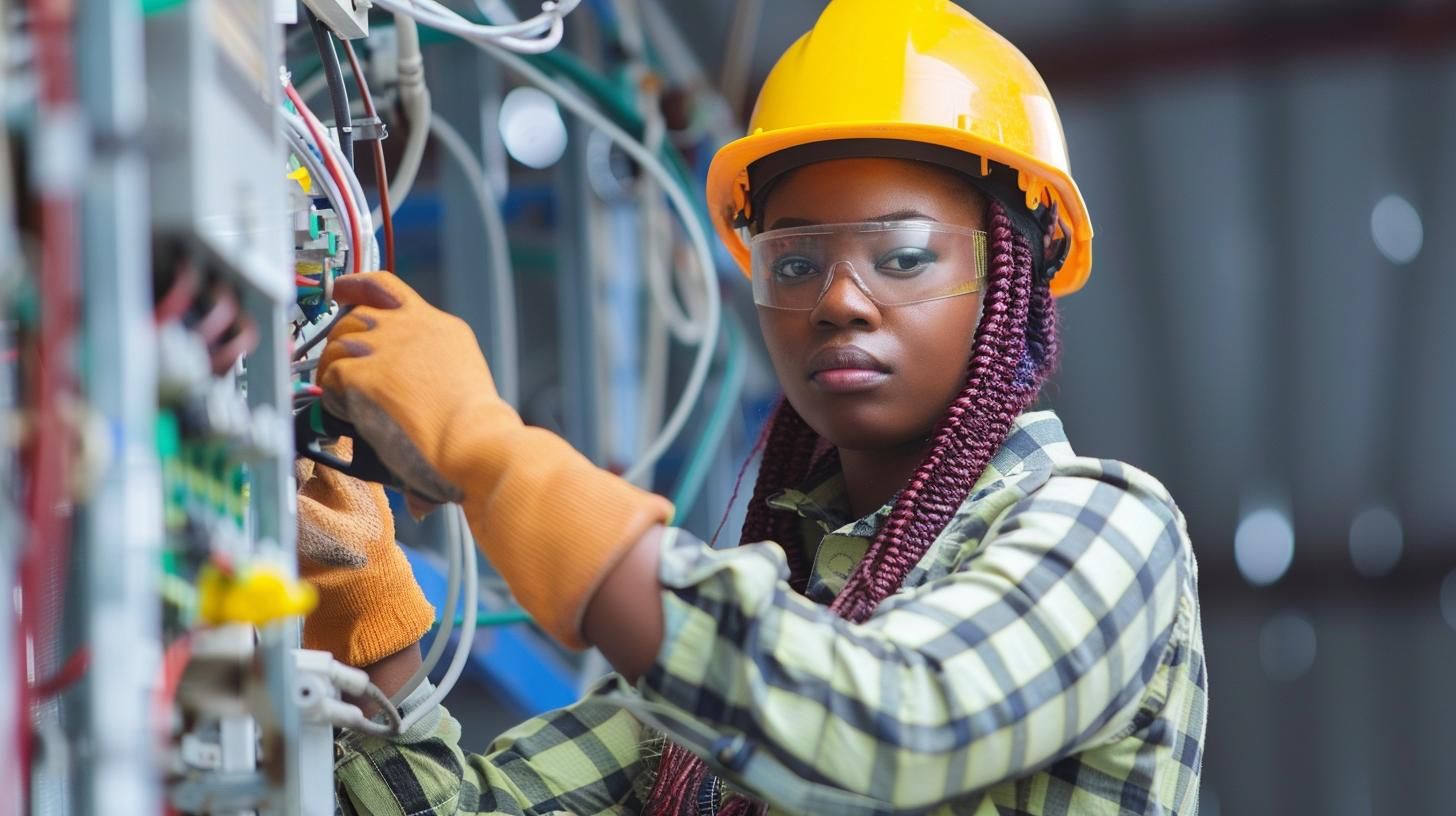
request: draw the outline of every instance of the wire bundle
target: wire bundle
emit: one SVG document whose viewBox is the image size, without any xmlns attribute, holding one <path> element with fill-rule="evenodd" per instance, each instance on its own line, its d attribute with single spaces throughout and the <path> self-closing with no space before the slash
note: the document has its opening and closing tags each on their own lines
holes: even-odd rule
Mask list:
<svg viewBox="0 0 1456 816">
<path fill-rule="evenodd" d="M 411 17 L 423 25 L 453 34 L 472 43 L 491 46 L 522 54 L 541 54 L 552 50 L 560 44 L 564 31 L 563 20 L 580 4 L 580 0 L 549 0 L 543 4 L 539 14 L 522 21 L 500 25 L 487 25 L 472 22 L 435 0 L 375 0 L 375 6 Z"/>
<path fill-rule="evenodd" d="M 446 510 L 445 520 L 453 548 L 449 558 L 451 566 L 447 602 L 441 626 L 425 659 L 407 683 L 393 696 L 391 703 L 398 705 L 425 680 L 439 662 L 454 625 L 457 578 L 456 566 L 463 560 L 464 597 L 463 602 L 464 611 L 460 635 L 450 662 L 439 684 L 426 699 L 404 718 L 400 731 L 407 731 L 442 703 L 459 680 L 472 650 L 477 622 L 479 579 L 476 544 L 463 511 L 458 505 L 450 505 Z"/>
<path fill-rule="evenodd" d="M 296 153 L 319 182 L 331 204 L 346 222 L 350 235 L 351 267 L 355 274 L 377 267 L 379 258 L 375 244 L 372 214 L 357 176 L 345 159 L 339 147 L 327 136 L 323 125 L 306 105 L 291 83 L 285 82 L 284 91 L 298 113 L 283 110 L 282 117 L 285 124 L 285 135 Z"/>
</svg>

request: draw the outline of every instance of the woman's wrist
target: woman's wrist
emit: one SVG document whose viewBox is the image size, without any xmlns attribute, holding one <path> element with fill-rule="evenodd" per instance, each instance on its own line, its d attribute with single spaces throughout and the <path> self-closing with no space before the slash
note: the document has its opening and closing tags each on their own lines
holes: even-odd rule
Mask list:
<svg viewBox="0 0 1456 816">
<path fill-rule="evenodd" d="M 391 697 L 403 687 L 422 663 L 421 651 L 418 642 L 362 668 L 369 674 L 372 683 L 380 689 L 386 697 Z M 360 707 L 366 717 L 373 717 L 378 711 L 378 706 L 366 697 L 349 701 Z"/>
</svg>

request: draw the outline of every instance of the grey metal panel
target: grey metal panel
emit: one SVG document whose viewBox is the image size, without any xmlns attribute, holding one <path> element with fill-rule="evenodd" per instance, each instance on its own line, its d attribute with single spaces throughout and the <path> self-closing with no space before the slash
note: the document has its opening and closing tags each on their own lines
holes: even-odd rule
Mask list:
<svg viewBox="0 0 1456 816">
<path fill-rule="evenodd" d="M 281 95 L 276 72 L 281 43 L 269 0 L 197 0 L 147 19 L 147 88 L 151 98 L 148 135 L 153 157 L 154 219 L 157 230 L 193 239 L 220 264 L 277 300 L 293 296 L 287 268 L 289 231 L 281 201 L 286 201 L 281 165 L 282 143 L 275 112 Z"/>
<path fill-rule="evenodd" d="M 143 112 L 142 29 L 136 5 L 90 0 L 78 8 L 81 94 L 99 148 L 88 170 L 83 213 L 83 268 L 87 364 L 82 387 L 92 407 L 107 419 L 116 445 L 109 464 L 82 517 L 75 557 L 87 561 L 90 581 L 77 592 L 76 605 L 83 609 L 92 662 L 73 732 L 86 734 L 86 772 L 77 774 L 74 811 L 85 813 L 159 813 L 159 781 L 152 760 L 151 686 L 161 653 L 158 595 L 154 577 L 162 543 L 161 480 L 154 439 L 157 390 L 152 315 L 146 167 L 138 139 Z"/>
</svg>

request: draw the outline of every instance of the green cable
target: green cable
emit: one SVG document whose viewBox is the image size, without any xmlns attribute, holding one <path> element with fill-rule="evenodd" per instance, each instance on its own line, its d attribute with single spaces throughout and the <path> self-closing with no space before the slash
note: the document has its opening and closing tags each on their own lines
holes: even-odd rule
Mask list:
<svg viewBox="0 0 1456 816">
<path fill-rule="evenodd" d="M 476 626 L 480 628 L 495 628 L 531 622 L 532 618 L 523 609 L 512 609 L 498 612 L 481 612 L 476 615 Z M 456 629 L 464 625 L 464 616 L 457 616 L 454 623 Z M 443 621 L 436 621 L 432 628 L 438 628 Z"/>
<path fill-rule="evenodd" d="M 143 16 L 150 16 L 168 11 L 185 5 L 188 0 L 141 0 L 141 11 Z"/>
<path fill-rule="evenodd" d="M 741 328 L 731 315 L 726 315 L 723 323 L 727 348 L 727 358 L 722 376 L 722 385 L 711 413 L 679 481 L 672 499 L 678 518 L 684 518 L 690 513 L 698 499 L 713 457 L 721 446 L 733 409 L 738 405 L 744 383 L 743 365 L 745 354 Z"/>
</svg>

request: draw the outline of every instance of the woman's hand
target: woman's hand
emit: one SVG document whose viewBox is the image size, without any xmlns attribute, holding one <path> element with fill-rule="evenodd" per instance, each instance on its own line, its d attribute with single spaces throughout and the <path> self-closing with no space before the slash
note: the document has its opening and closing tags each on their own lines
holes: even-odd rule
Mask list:
<svg viewBox="0 0 1456 816">
<path fill-rule="evenodd" d="M 385 272 L 346 277 L 335 284 L 335 300 L 354 309 L 334 328 L 317 372 L 326 408 L 354 425 L 388 467 L 416 494 L 426 499 L 459 501 L 480 546 L 508 584 L 519 602 L 549 634 L 570 647 L 583 648 L 582 621 L 586 606 L 610 570 L 653 528 L 671 519 L 671 504 L 594 466 L 554 433 L 525 425 L 513 409 L 499 398 L 473 333 L 462 321 L 429 305 L 398 278 Z"/>
<path fill-rule="evenodd" d="M 395 542 L 393 520 L 382 487 L 357 480 L 304 459 L 295 463 L 299 489 L 298 551 L 300 573 L 319 590 L 318 608 L 304 620 L 303 646 L 328 651 L 350 666 L 363 667 L 412 647 L 434 622 L 435 613 L 415 581 L 407 560 Z M 343 438 L 335 451 L 346 458 L 351 454 L 352 441 Z"/>
<path fill-rule="evenodd" d="M 474 474 L 471 460 L 456 454 L 464 425 L 485 430 L 508 431 L 522 427 L 514 410 L 498 397 L 490 372 L 472 330 L 461 319 L 433 307 L 394 275 L 382 272 L 345 277 L 335 284 L 335 299 L 352 310 L 334 327 L 321 358 L 317 380 L 324 389 L 323 403 L 329 412 L 352 423 L 411 492 L 432 503 L 459 502 Z"/>
</svg>

